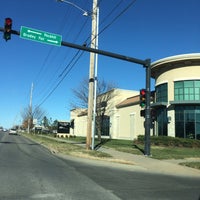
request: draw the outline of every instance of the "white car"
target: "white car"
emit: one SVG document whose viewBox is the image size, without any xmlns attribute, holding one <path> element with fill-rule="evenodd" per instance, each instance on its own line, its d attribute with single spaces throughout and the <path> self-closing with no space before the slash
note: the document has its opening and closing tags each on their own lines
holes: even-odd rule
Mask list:
<svg viewBox="0 0 200 200">
<path fill-rule="evenodd" d="M 10 135 L 17 135 L 17 130 L 15 129 L 10 129 L 9 132 Z"/>
</svg>

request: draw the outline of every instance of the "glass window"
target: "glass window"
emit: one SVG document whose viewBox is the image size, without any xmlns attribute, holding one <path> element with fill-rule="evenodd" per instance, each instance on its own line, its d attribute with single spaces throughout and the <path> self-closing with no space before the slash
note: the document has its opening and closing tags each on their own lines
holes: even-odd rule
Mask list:
<svg viewBox="0 0 200 200">
<path fill-rule="evenodd" d="M 176 88 L 183 88 L 183 82 L 181 81 L 177 82 L 176 83 Z"/>
<path fill-rule="evenodd" d="M 156 86 L 156 102 L 168 102 L 168 87 L 167 89 L 168 85 L 169 84 L 166 83 Z"/>
<path fill-rule="evenodd" d="M 184 100 L 189 101 L 196 100 L 200 100 L 200 80 L 191 80 L 189 81 L 178 81 L 174 83 L 174 100 L 178 100 L 180 101 Z"/>
<path fill-rule="evenodd" d="M 200 139 L 200 106 L 176 106 L 175 109 L 175 125 L 176 137 L 190 138 L 193 139 Z"/>
<path fill-rule="evenodd" d="M 167 112 L 165 108 L 160 108 L 156 110 L 157 116 L 157 121 L 158 125 L 157 128 L 157 132 L 158 136 L 165 135 L 163 136 L 167 136 L 167 122 L 168 124 L 167 116 Z"/>
<path fill-rule="evenodd" d="M 184 81 L 184 87 L 189 87 L 189 88 L 193 87 L 193 85 L 194 81 Z"/>
<path fill-rule="evenodd" d="M 194 81 L 195 87 L 200 88 L 200 81 Z"/>
</svg>

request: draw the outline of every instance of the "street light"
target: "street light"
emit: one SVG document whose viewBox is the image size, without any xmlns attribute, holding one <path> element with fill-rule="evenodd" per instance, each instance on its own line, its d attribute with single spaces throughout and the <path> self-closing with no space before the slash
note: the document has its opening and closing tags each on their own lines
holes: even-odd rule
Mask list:
<svg viewBox="0 0 200 200">
<path fill-rule="evenodd" d="M 82 11 L 84 16 L 89 16 L 89 13 L 88 12 L 77 5 L 69 1 L 65 0 L 55 0 L 58 2 L 64 2 L 71 5 L 71 6 L 75 7 L 81 11 Z"/>
<path fill-rule="evenodd" d="M 90 55 L 90 62 L 89 75 L 88 104 L 87 128 L 86 145 L 86 149 L 90 150 L 90 148 L 94 149 L 95 128 L 96 105 L 97 76 L 97 68 L 98 54 L 96 53 L 91 52 Z M 98 0 L 93 0 L 93 9 L 91 13 L 88 13 L 88 12 L 77 5 L 69 1 L 65 0 L 56 0 L 59 2 L 64 2 L 82 11 L 84 16 L 92 16 L 92 24 L 91 43 L 91 48 L 96 49 L 98 48 L 98 33 L 99 15 L 99 11 Z M 92 142 L 91 140 L 92 137 Z"/>
</svg>

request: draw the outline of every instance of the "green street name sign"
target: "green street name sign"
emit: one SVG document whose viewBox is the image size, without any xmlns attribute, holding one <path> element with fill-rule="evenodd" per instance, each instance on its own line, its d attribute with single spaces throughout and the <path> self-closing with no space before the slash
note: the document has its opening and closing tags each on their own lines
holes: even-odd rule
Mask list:
<svg viewBox="0 0 200 200">
<path fill-rule="evenodd" d="M 34 29 L 27 27 L 21 26 L 20 35 L 21 38 L 30 40 L 39 42 L 48 44 L 52 45 L 61 46 L 62 38 L 62 36 L 60 35 L 55 34 L 46 32 L 39 30 Z"/>
</svg>

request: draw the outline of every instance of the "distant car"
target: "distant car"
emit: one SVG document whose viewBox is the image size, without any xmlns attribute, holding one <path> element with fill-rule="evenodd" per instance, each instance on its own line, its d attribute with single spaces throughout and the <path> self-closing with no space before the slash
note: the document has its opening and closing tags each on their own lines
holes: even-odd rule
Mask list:
<svg viewBox="0 0 200 200">
<path fill-rule="evenodd" d="M 15 129 L 10 129 L 9 132 L 10 135 L 17 135 L 17 130 Z"/>
</svg>

